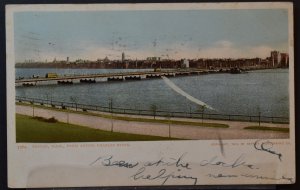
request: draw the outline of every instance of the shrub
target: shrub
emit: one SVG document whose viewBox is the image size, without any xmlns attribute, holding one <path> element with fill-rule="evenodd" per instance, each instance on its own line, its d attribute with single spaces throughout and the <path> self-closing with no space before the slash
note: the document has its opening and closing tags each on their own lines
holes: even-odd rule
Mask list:
<svg viewBox="0 0 300 190">
<path fill-rule="evenodd" d="M 55 123 L 59 121 L 57 119 L 53 117 L 49 118 L 40 117 L 36 116 L 35 118 L 34 116 L 34 119 L 38 119 L 37 120 L 46 122 L 51 123 Z"/>
</svg>

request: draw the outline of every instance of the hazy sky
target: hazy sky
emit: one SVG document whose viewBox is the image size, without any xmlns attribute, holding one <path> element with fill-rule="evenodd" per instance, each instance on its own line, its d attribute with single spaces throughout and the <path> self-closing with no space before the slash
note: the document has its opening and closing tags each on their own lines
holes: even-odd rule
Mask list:
<svg viewBox="0 0 300 190">
<path fill-rule="evenodd" d="M 80 58 L 94 60 L 100 58 L 121 59 L 121 53 L 125 52 L 126 58 L 135 59 L 143 59 L 150 56 L 157 56 L 174 59 L 187 58 L 214 58 L 267 57 L 273 49 L 286 52 L 288 40 L 288 21 L 287 10 L 179 10 L 157 11 L 100 11 L 86 12 L 82 11 L 66 12 L 19 12 L 14 14 L 14 28 L 16 61 L 22 61 L 26 59 L 43 60 L 64 59 L 68 56 L 72 61 Z"/>
</svg>

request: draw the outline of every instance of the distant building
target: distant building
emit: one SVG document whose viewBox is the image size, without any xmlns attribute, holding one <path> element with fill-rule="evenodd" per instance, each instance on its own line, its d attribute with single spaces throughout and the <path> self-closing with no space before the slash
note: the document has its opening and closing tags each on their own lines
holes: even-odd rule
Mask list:
<svg viewBox="0 0 300 190">
<path fill-rule="evenodd" d="M 125 60 L 125 54 L 126 53 L 122 52 L 122 62 L 126 61 Z"/>
<path fill-rule="evenodd" d="M 182 61 L 182 67 L 185 68 L 189 68 L 189 61 L 190 60 L 184 59 Z"/>
<path fill-rule="evenodd" d="M 125 69 L 128 69 L 129 67 L 129 62 L 127 60 L 125 63 Z"/>
<path fill-rule="evenodd" d="M 159 57 L 147 57 L 147 59 L 145 60 L 150 61 L 160 61 L 162 59 Z"/>
<path fill-rule="evenodd" d="M 273 67 L 275 67 L 279 66 L 279 63 L 281 59 L 280 56 L 280 52 L 278 51 L 271 51 L 271 63 Z"/>
<path fill-rule="evenodd" d="M 107 56 L 103 59 L 103 62 L 109 62 L 110 61 Z"/>
<path fill-rule="evenodd" d="M 289 65 L 289 57 L 288 53 L 280 53 L 280 58 L 281 56 L 280 62 L 280 66 L 283 67 L 288 67 Z"/>
<path fill-rule="evenodd" d="M 67 57 L 66 63 L 69 64 L 69 57 Z"/>
</svg>

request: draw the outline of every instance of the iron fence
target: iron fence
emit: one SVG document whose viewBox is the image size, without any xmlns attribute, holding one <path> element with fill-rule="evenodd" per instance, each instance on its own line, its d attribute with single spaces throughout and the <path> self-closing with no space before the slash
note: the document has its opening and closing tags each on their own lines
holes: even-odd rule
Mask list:
<svg viewBox="0 0 300 190">
<path fill-rule="evenodd" d="M 289 118 L 287 117 L 272 116 L 254 115 L 230 114 L 209 113 L 201 112 L 188 112 L 174 111 L 154 110 L 134 109 L 118 107 L 113 107 L 112 105 L 108 106 L 82 104 L 75 102 L 68 102 L 58 101 L 50 99 L 46 99 L 32 98 L 16 96 L 16 102 L 21 102 L 28 103 L 34 105 L 40 105 L 49 106 L 62 109 L 69 109 L 85 111 L 95 111 L 112 113 L 121 114 L 140 115 L 147 116 L 153 116 L 153 117 L 157 116 L 173 118 L 173 117 L 182 118 L 208 119 L 217 120 L 243 121 L 254 122 L 259 122 L 280 123 L 289 123 Z"/>
</svg>

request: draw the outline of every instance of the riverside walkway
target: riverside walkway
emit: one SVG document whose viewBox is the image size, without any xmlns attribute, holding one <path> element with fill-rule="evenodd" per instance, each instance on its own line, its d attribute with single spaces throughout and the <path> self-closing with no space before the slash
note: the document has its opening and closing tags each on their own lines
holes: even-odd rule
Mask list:
<svg viewBox="0 0 300 190">
<path fill-rule="evenodd" d="M 259 125 L 255 122 L 230 121 L 218 120 L 212 120 L 206 119 L 202 121 L 201 119 L 181 118 L 176 118 L 156 117 L 157 120 L 163 120 L 184 121 L 197 122 L 226 124 L 230 128 L 205 127 L 201 126 L 181 125 L 164 123 L 154 122 L 127 121 L 120 119 L 113 119 L 105 117 L 101 117 L 100 115 L 112 116 L 112 114 L 110 113 L 96 111 L 82 112 L 81 111 L 75 112 L 62 111 L 61 109 L 52 109 L 39 107 L 35 107 L 30 105 L 16 105 L 16 113 L 31 116 L 36 116 L 48 118 L 55 117 L 58 121 L 73 124 L 109 131 L 137 134 L 149 135 L 187 139 L 203 140 L 224 139 L 274 139 L 283 138 L 281 139 L 289 138 L 289 133 L 276 131 L 251 130 L 243 129 L 246 127 Z M 281 128 L 289 128 L 289 124 L 261 123 L 261 126 Z M 154 119 L 150 116 L 146 116 L 122 114 L 113 114 L 113 116 L 120 116 L 131 118 L 143 118 Z"/>
</svg>

